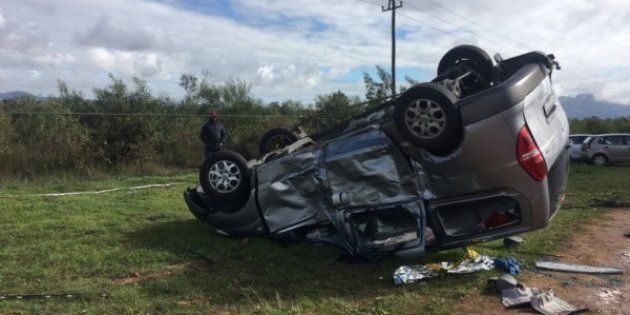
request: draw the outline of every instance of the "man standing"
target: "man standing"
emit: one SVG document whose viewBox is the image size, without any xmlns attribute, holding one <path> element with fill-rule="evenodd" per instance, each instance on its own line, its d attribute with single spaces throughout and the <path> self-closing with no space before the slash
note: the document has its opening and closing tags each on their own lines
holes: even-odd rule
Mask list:
<svg viewBox="0 0 630 315">
<path fill-rule="evenodd" d="M 217 121 L 218 113 L 215 111 L 209 111 L 209 120 L 202 128 L 200 135 L 201 140 L 203 141 L 206 146 L 206 150 L 205 154 L 207 159 L 222 148 L 227 137 L 227 133 L 222 123 Z"/>
</svg>

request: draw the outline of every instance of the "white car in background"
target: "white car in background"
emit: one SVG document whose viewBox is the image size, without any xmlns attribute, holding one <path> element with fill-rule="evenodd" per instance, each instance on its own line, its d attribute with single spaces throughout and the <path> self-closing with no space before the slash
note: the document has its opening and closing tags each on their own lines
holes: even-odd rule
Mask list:
<svg viewBox="0 0 630 315">
<path fill-rule="evenodd" d="M 570 142 L 571 140 L 571 145 L 569 150 L 570 158 L 573 161 L 579 161 L 584 160 L 585 156 L 584 157 L 584 152 L 582 150 L 582 144 L 587 138 L 593 136 L 589 134 L 575 134 L 569 136 Z"/>
</svg>

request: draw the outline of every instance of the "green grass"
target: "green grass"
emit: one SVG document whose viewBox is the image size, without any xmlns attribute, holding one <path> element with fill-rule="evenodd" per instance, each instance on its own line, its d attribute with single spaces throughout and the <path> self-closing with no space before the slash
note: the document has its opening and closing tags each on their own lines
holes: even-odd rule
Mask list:
<svg viewBox="0 0 630 315">
<path fill-rule="evenodd" d="M 308 313 L 342 314 L 448 313 L 456 303 L 467 295 L 479 292 L 493 272 L 447 277 L 399 287 L 392 283 L 391 274 L 401 261 L 389 260 L 376 264 L 344 264 L 336 261 L 340 253 L 336 248 L 302 245 L 283 246 L 264 238 L 252 238 L 247 241 L 214 235 L 190 215 L 181 196 L 185 187 L 196 185 L 196 175 L 192 173 L 157 177 L 118 178 L 108 177 L 90 181 L 61 177 L 36 181 L 2 180 L 0 195 L 100 189 L 156 183 L 178 182 L 174 188 L 126 191 L 96 196 L 76 196 L 49 198 L 34 197 L 13 199 L 0 199 L 0 294 L 110 293 L 109 299 L 94 297 L 76 300 L 22 301 L 0 301 L 0 313 L 22 312 L 31 313 L 229 313 L 263 313 L 267 314 Z M 630 198 L 630 167 L 594 167 L 575 165 L 571 170 L 569 193 L 566 204 L 548 228 L 525 235 L 526 243 L 518 249 L 550 253 L 562 247 L 564 239 L 579 231 L 581 225 L 606 211 L 589 207 L 592 198 Z M 516 256 L 520 261 L 527 262 L 538 257 L 506 250 L 496 241 L 474 247 L 482 254 Z M 115 284 L 111 281 L 137 274 L 165 273 L 171 265 L 183 265 L 165 277 L 124 285 Z M 427 255 L 417 263 L 459 259 L 463 254 L 463 250 L 451 250 Z M 186 248 L 194 248 L 218 261 L 212 265 L 189 253 Z"/>
</svg>

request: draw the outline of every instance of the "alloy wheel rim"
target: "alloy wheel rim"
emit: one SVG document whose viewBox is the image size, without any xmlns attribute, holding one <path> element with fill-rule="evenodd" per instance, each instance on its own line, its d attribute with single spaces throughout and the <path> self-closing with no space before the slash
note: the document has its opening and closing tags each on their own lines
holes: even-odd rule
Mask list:
<svg viewBox="0 0 630 315">
<path fill-rule="evenodd" d="M 404 114 L 404 121 L 408 130 L 415 136 L 424 139 L 432 139 L 437 137 L 442 134 L 446 127 L 446 114 L 443 108 L 437 103 L 428 99 L 418 99 L 411 102 L 407 107 Z"/>
<path fill-rule="evenodd" d="M 209 181 L 212 188 L 221 193 L 229 193 L 235 190 L 239 186 L 242 177 L 240 168 L 233 162 L 228 160 L 220 160 L 213 164 L 210 169 L 209 174 Z"/>
</svg>

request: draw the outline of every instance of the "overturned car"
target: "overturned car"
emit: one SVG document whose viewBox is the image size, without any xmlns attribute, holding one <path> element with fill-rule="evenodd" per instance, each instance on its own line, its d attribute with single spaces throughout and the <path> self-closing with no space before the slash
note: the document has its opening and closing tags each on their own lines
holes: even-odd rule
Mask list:
<svg viewBox="0 0 630 315">
<path fill-rule="evenodd" d="M 484 51 L 475 46 L 463 45 L 451 49 L 440 61 L 436 79 L 413 86 L 400 95 L 323 132 L 313 135 L 297 134 L 288 129 L 274 128 L 264 135 L 261 144 L 261 158 L 247 162 L 236 152 L 221 151 L 204 162 L 200 174 L 200 185 L 183 193 L 190 211 L 220 234 L 231 236 L 268 236 L 287 241 L 333 244 L 353 255 L 376 258 L 393 255 L 404 258 L 415 258 L 427 252 L 510 236 L 545 227 L 559 208 L 564 197 L 568 173 L 568 120 L 554 93 L 550 74 L 560 67 L 552 55 L 532 52 L 504 60 L 497 54 L 494 62 Z"/>
</svg>

